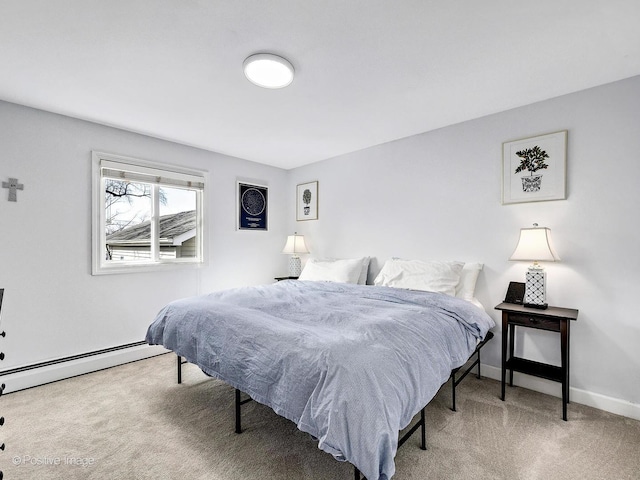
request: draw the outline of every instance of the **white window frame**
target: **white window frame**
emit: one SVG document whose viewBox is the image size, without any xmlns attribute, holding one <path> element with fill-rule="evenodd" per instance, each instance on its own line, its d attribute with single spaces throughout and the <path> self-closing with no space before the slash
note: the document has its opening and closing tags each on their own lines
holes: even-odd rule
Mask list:
<svg viewBox="0 0 640 480">
<path fill-rule="evenodd" d="M 206 171 L 188 169 L 102 152 L 92 151 L 92 162 L 93 191 L 92 200 L 92 275 L 113 274 L 156 271 L 181 266 L 202 266 L 206 260 L 205 204 L 204 199 L 208 175 Z M 105 176 L 105 171 L 120 171 L 125 177 L 152 185 L 151 251 L 151 259 L 119 261 L 106 260 L 106 229 L 105 178 L 113 178 L 113 175 Z M 196 256 L 174 259 L 160 258 L 158 233 L 159 227 L 159 199 L 158 190 L 162 185 L 170 187 L 185 186 L 196 191 Z"/>
</svg>

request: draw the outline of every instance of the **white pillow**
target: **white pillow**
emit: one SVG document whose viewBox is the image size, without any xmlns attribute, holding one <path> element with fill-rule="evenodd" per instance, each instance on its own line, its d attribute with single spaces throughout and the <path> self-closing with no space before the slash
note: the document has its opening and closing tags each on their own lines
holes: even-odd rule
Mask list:
<svg viewBox="0 0 640 480">
<path fill-rule="evenodd" d="M 382 269 L 374 281 L 376 285 L 444 293 L 454 297 L 459 280 L 464 263 L 458 262 L 407 260 L 393 258 L 386 261 Z"/>
<path fill-rule="evenodd" d="M 474 297 L 476 283 L 480 272 L 483 268 L 483 263 L 465 263 L 461 273 L 460 280 L 456 288 L 455 296 L 471 302 Z"/>
<path fill-rule="evenodd" d="M 351 283 L 356 284 L 361 274 L 363 262 L 361 258 L 355 259 L 331 260 L 313 259 L 308 260 L 298 280 L 321 281 L 329 281 L 343 283 Z"/>
<path fill-rule="evenodd" d="M 368 274 L 368 269 L 370 261 L 370 257 L 366 256 L 368 257 L 363 257 L 359 259 L 362 263 L 361 270 L 356 284 L 366 285 L 367 278 Z M 345 259 L 327 258 L 323 258 L 321 259 L 315 259 L 314 262 L 325 262 L 329 263 Z M 349 258 L 345 260 L 350 260 Z M 356 260 L 355 258 L 351 260 Z"/>
<path fill-rule="evenodd" d="M 484 311 L 485 311 L 484 307 L 481 303 L 477 298 L 474 297 L 469 301 L 477 307 Z"/>
</svg>

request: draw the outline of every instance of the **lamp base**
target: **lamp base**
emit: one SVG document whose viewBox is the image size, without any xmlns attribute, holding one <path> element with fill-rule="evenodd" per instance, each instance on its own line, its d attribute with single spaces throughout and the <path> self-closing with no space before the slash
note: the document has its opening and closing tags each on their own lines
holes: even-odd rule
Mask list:
<svg viewBox="0 0 640 480">
<path fill-rule="evenodd" d="M 292 256 L 289 260 L 289 276 L 292 277 L 299 277 L 301 273 L 301 261 L 300 257 L 296 256 Z"/>
<path fill-rule="evenodd" d="M 526 306 L 535 305 L 545 305 L 546 287 L 545 283 L 546 277 L 544 270 L 540 269 L 531 269 L 526 272 L 526 279 L 524 303 Z"/>
</svg>

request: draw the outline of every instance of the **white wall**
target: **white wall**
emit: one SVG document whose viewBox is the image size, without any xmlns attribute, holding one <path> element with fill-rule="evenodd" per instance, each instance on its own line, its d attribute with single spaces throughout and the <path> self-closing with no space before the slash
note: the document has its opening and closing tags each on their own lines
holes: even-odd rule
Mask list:
<svg viewBox="0 0 640 480">
<path fill-rule="evenodd" d="M 496 321 L 500 317 L 492 308 L 503 299 L 508 281 L 523 281 L 526 264 L 508 262 L 520 229 L 535 222 L 550 228 L 562 262 L 548 265 L 548 300 L 551 304 L 581 309 L 572 331 L 571 374 L 573 400 L 640 418 L 640 322 L 635 314 L 640 272 L 638 208 L 640 204 L 640 76 L 627 80 L 389 143 L 287 172 L 278 169 L 0 101 L 0 180 L 17 177 L 25 186 L 16 203 L 7 202 L 7 191 L 0 188 L 0 288 L 6 288 L 0 328 L 8 332 L 0 346 L 6 357 L 0 368 L 4 370 L 142 340 L 154 313 L 172 299 L 223 288 L 270 282 L 274 275 L 286 274 L 286 256 L 280 254 L 285 236 L 295 230 L 305 235 L 314 256 L 340 256 L 373 255 L 370 283 L 388 256 L 485 262 L 476 293 Z M 91 149 L 209 171 L 209 264 L 203 268 L 125 275 L 91 276 Z M 568 129 L 568 200 L 504 206 L 500 204 L 501 142 Z M 238 178 L 270 185 L 269 232 L 239 232 L 235 230 L 235 183 Z M 519 349 L 532 358 L 559 364 L 558 339 L 553 333 L 521 334 Z M 295 184 L 319 180 L 319 221 L 295 222 Z M 498 376 L 500 327 L 496 327 L 497 337 L 486 349 L 484 372 Z M 517 382 L 559 395 L 559 384 L 517 376 Z M 98 367 L 80 365 L 75 374 Z M 54 372 L 47 379 L 59 378 L 64 373 Z"/>
<path fill-rule="evenodd" d="M 375 256 L 369 278 L 370 284 L 387 257 L 474 261 L 486 263 L 478 284 L 477 295 L 496 322 L 501 316 L 492 308 L 503 300 L 509 281 L 523 281 L 527 264 L 507 261 L 518 240 L 519 229 L 537 223 L 551 228 L 553 242 L 563 262 L 546 265 L 549 304 L 580 309 L 580 315 L 571 332 L 571 380 L 573 400 L 640 418 L 640 324 L 636 302 L 640 293 L 640 255 L 639 250 L 640 225 L 640 77 L 634 78 L 437 130 L 292 170 L 291 185 L 319 180 L 319 220 L 296 223 L 295 230 L 304 234 L 313 256 Z M 501 206 L 502 142 L 561 130 L 568 130 L 568 196 L 566 200 Z M 530 358 L 560 365 L 559 336 L 547 332 L 520 333 L 518 350 Z M 484 369 L 498 377 L 500 361 L 500 326 L 497 337 L 489 346 L 483 360 L 495 368 Z M 560 384 L 517 375 L 519 381 L 560 396 Z"/>
<path fill-rule="evenodd" d="M 269 282 L 287 270 L 286 256 L 280 254 L 290 221 L 281 207 L 286 202 L 287 171 L 37 110 L 0 101 L 0 177 L 3 182 L 14 176 L 24 185 L 16 203 L 7 201 L 8 191 L 0 188 L 0 288 L 6 288 L 0 328 L 7 332 L 7 337 L 0 340 L 0 350 L 7 356 L 0 366 L 4 370 L 143 340 L 148 326 L 160 308 L 173 299 L 228 287 Z M 206 196 L 208 219 L 208 265 L 200 268 L 189 267 L 163 272 L 91 276 L 91 150 L 96 150 L 191 168 L 208 170 L 210 181 Z M 237 179 L 257 181 L 270 186 L 269 232 L 240 232 L 235 229 L 235 192 Z M 16 386 L 9 377 L 6 382 L 9 391 Z"/>
</svg>

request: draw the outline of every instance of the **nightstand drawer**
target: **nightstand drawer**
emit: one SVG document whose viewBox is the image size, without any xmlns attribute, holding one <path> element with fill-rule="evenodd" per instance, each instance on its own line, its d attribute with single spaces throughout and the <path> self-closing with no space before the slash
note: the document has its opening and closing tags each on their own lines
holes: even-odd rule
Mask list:
<svg viewBox="0 0 640 480">
<path fill-rule="evenodd" d="M 512 324 L 552 331 L 560 332 L 560 323 L 558 319 L 551 319 L 528 314 L 519 314 L 509 313 L 509 323 Z"/>
</svg>

